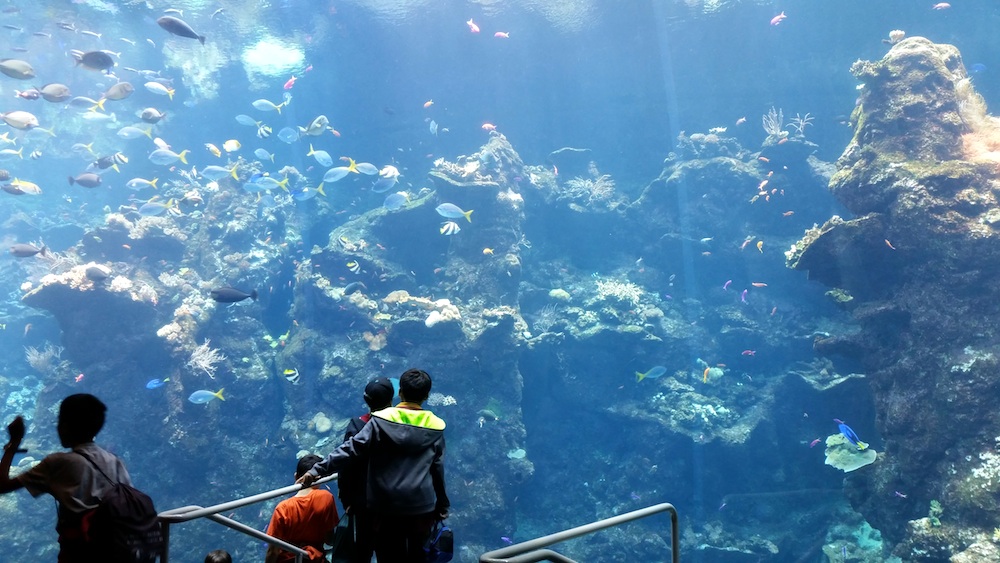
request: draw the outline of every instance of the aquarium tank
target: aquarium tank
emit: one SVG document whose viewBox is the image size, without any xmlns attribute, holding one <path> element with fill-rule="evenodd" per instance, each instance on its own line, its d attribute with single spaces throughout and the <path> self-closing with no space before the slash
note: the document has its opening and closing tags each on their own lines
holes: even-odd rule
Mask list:
<svg viewBox="0 0 1000 563">
<path fill-rule="evenodd" d="M 150 495 L 159 511 L 221 503 L 291 485 L 298 456 L 333 452 L 349 420 L 366 412 L 362 392 L 369 381 L 419 367 L 434 379 L 427 407 L 447 423 L 445 465 L 457 562 L 475 562 L 486 552 L 662 503 L 677 507 L 681 560 L 710 563 L 974 562 L 1000 560 L 1000 122 L 1000 60 L 995 41 L 1000 5 L 984 0 L 787 1 L 749 0 L 4 0 L 0 5 L 0 296 L 0 413 L 4 426 L 20 414 L 29 429 L 11 476 L 62 450 L 55 428 L 58 402 L 74 393 L 93 393 L 108 405 L 107 423 L 96 442 L 123 459 L 136 486 Z M 670 561 L 670 518 L 658 514 L 551 546 L 577 561 Z M 55 503 L 19 490 L 0 496 L 2 561 L 56 560 Z M 200 562 L 208 551 L 225 548 L 236 561 L 263 561 L 266 543 L 201 518 L 170 527 L 170 560 Z M 280 497 L 220 514 L 263 532 Z"/>
</svg>

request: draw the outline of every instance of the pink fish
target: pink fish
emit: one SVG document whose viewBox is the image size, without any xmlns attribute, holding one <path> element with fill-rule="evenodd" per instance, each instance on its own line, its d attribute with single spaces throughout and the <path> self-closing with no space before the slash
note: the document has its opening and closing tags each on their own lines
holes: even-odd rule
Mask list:
<svg viewBox="0 0 1000 563">
<path fill-rule="evenodd" d="M 747 303 L 747 299 L 746 298 L 748 293 L 748 289 L 744 289 L 741 294 L 741 302 L 743 303 Z"/>
<path fill-rule="evenodd" d="M 285 90 L 291 90 L 296 82 L 296 78 L 293 74 L 290 79 L 284 83 L 283 88 Z"/>
<path fill-rule="evenodd" d="M 467 24 L 469 28 L 471 33 L 479 33 L 480 29 L 478 25 L 474 23 L 473 19 L 471 18 L 465 23 Z"/>
<path fill-rule="evenodd" d="M 728 287 L 731 285 L 732 281 L 731 279 L 729 280 L 727 280 L 722 287 L 724 291 L 728 291 Z"/>
<path fill-rule="evenodd" d="M 942 10 L 947 9 L 951 7 L 950 3 L 944 2 L 943 2 L 935 4 L 932 8 L 932 9 L 937 10 Z"/>
<path fill-rule="evenodd" d="M 741 352 L 742 356 L 755 356 L 756 351 L 748 349 Z"/>
<path fill-rule="evenodd" d="M 812 440 L 809 445 L 810 448 L 813 448 L 822 441 L 821 440 L 820 438 L 815 438 L 817 439 Z"/>
<path fill-rule="evenodd" d="M 780 24 L 783 20 L 787 18 L 787 17 L 783 11 L 778 15 L 777 15 L 770 20 L 770 25 L 772 26 L 776 26 Z"/>
<path fill-rule="evenodd" d="M 496 38 L 501 38 L 508 39 L 509 37 L 509 32 L 499 32 L 499 31 L 494 34 L 495 39 Z"/>
</svg>

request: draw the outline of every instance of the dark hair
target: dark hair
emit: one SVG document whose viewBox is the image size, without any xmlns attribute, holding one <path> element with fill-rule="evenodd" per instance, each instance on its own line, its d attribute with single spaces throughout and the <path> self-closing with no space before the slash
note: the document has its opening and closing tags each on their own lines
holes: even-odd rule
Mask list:
<svg viewBox="0 0 1000 563">
<path fill-rule="evenodd" d="M 298 460 L 295 476 L 296 480 L 307 472 L 317 463 L 323 461 L 323 458 L 314 454 L 307 454 Z"/>
<path fill-rule="evenodd" d="M 92 441 L 97 434 L 102 428 L 105 422 L 106 405 L 93 395 L 89 394 L 76 394 L 66 397 L 60 404 L 58 419 L 61 434 L 74 444 Z"/>
<path fill-rule="evenodd" d="M 431 390 L 432 384 L 431 379 L 428 373 L 422 370 L 416 369 L 409 369 L 402 374 L 400 378 L 400 394 L 407 402 L 422 403 L 427 400 Z"/>
<path fill-rule="evenodd" d="M 205 558 L 204 563 L 232 563 L 232 559 L 230 554 L 226 551 L 221 549 L 217 549 L 208 553 Z"/>
</svg>

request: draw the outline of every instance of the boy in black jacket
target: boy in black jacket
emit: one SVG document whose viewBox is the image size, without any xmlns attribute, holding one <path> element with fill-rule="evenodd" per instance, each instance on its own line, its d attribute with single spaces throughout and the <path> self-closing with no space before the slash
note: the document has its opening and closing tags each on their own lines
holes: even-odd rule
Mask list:
<svg viewBox="0 0 1000 563">
<path fill-rule="evenodd" d="M 338 482 L 338 494 L 350 523 L 354 537 L 354 548 L 351 560 L 357 563 L 370 563 L 374 550 L 372 518 L 367 508 L 366 494 L 367 484 L 367 465 L 355 464 L 340 471 Z M 345 432 L 344 441 L 348 441 L 362 430 L 375 412 L 390 407 L 395 393 L 392 383 L 388 378 L 380 377 L 366 384 L 364 395 L 364 399 L 369 408 L 369 413 L 351 419 Z"/>
<path fill-rule="evenodd" d="M 346 468 L 367 466 L 366 502 L 374 522 L 375 551 L 379 561 L 395 563 L 423 563 L 426 558 L 423 548 L 436 521 L 446 518 L 450 504 L 445 490 L 443 457 L 445 449 L 444 421 L 421 407 L 431 391 L 431 377 L 423 370 L 409 369 L 400 378 L 400 404 L 373 413 L 364 428 L 296 481 L 304 486 L 310 486 L 318 478 Z"/>
</svg>

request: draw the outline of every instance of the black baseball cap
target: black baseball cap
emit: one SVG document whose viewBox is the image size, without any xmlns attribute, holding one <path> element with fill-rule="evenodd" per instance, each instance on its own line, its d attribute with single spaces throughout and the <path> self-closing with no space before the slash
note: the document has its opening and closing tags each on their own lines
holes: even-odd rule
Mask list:
<svg viewBox="0 0 1000 563">
<path fill-rule="evenodd" d="M 380 409 L 391 405 L 392 399 L 395 394 L 395 391 L 391 381 L 388 378 L 380 377 L 373 380 L 366 385 L 364 393 L 364 399 L 370 408 L 375 409 Z"/>
</svg>

